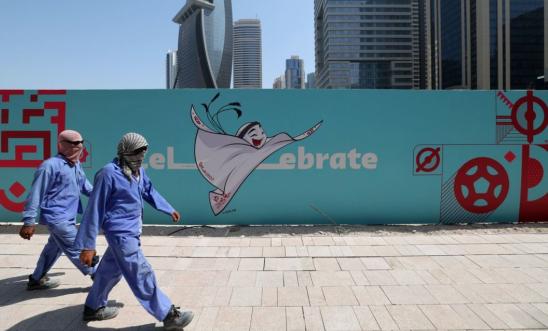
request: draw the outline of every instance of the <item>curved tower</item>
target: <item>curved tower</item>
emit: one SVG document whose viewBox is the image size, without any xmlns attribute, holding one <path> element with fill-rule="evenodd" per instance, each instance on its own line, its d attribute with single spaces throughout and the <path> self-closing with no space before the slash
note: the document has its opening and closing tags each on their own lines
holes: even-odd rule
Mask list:
<svg viewBox="0 0 548 331">
<path fill-rule="evenodd" d="M 187 0 L 186 4 L 172 20 L 180 25 L 177 58 L 178 67 L 175 85 L 178 88 L 229 88 L 231 79 L 233 45 L 232 12 L 231 0 Z"/>
</svg>

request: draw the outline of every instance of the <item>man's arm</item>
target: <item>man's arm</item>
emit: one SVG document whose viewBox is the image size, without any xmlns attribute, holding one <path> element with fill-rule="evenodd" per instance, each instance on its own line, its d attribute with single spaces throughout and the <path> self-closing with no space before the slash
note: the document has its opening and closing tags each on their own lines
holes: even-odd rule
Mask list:
<svg viewBox="0 0 548 331">
<path fill-rule="evenodd" d="M 39 213 L 41 204 L 44 198 L 46 192 L 49 186 L 50 182 L 53 177 L 53 169 L 51 163 L 44 163 L 35 171 L 33 182 L 28 197 L 27 196 L 25 207 L 22 215 L 23 217 L 23 221 L 25 226 L 34 226 L 36 218 L 37 218 Z"/>
<path fill-rule="evenodd" d="M 143 180 L 144 188 L 142 195 L 144 200 L 156 209 L 167 214 L 171 216 L 174 222 L 178 222 L 180 218 L 180 214 L 169 204 L 165 198 L 160 195 L 160 193 L 155 190 L 150 180 L 146 174 L 144 170 L 141 171 Z"/>
<path fill-rule="evenodd" d="M 75 241 L 75 248 L 81 250 L 95 250 L 96 242 L 96 238 L 103 221 L 111 191 L 111 178 L 103 168 L 95 175 L 94 188 L 90 196 L 87 207 L 83 215 L 81 223 Z"/>
<path fill-rule="evenodd" d="M 82 182 L 82 187 L 80 187 L 80 192 L 86 196 L 88 197 L 91 195 L 91 191 L 93 191 L 93 186 L 89 181 L 84 171 L 85 170 L 80 167 L 80 177 L 81 175 L 84 180 Z"/>
</svg>

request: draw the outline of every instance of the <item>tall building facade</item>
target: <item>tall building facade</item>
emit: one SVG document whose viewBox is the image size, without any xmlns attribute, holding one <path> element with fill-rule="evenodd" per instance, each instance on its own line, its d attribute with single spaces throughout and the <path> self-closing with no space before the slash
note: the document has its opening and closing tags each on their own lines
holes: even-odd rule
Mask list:
<svg viewBox="0 0 548 331">
<path fill-rule="evenodd" d="M 231 80 L 233 40 L 232 17 L 232 7 L 231 0 L 188 0 L 185 5 L 172 20 L 180 25 L 178 43 L 177 60 L 178 68 L 175 85 L 178 88 L 229 88 Z"/>
<path fill-rule="evenodd" d="M 419 16 L 420 4 L 418 0 L 314 0 L 315 30 L 316 84 L 318 88 L 421 88 L 420 56 L 420 20 Z"/>
<path fill-rule="evenodd" d="M 167 89 L 171 89 L 175 88 L 175 80 L 177 76 L 177 51 L 175 51 L 169 50 L 166 56 L 166 87 Z"/>
<path fill-rule="evenodd" d="M 306 88 L 309 89 L 316 88 L 315 77 L 315 73 L 310 73 L 308 74 L 307 75 Z"/>
<path fill-rule="evenodd" d="M 284 89 L 286 88 L 285 81 L 285 75 L 281 75 L 281 76 L 276 78 L 273 84 L 273 89 Z"/>
<path fill-rule="evenodd" d="M 525 89 L 534 87 L 538 77 L 544 75 L 545 81 L 548 63 L 548 0 L 433 0 L 429 2 L 433 9 L 433 23 L 436 28 L 435 35 L 435 43 L 438 47 L 436 56 L 440 71 L 433 73 L 433 81 L 439 81 L 442 88 L 491 89 Z"/>
<path fill-rule="evenodd" d="M 291 56 L 291 58 L 286 60 L 285 81 L 286 88 L 291 89 L 305 89 L 305 80 L 304 61 L 297 56 Z"/>
<path fill-rule="evenodd" d="M 242 19 L 235 22 L 233 32 L 234 44 L 233 48 L 234 64 L 234 88 L 262 88 L 262 52 L 261 29 L 261 24 L 259 20 L 255 19 Z"/>
</svg>

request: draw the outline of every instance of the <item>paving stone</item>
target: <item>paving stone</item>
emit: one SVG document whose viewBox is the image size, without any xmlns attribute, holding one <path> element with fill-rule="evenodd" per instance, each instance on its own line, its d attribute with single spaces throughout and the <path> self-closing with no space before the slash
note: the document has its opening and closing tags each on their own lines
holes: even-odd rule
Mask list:
<svg viewBox="0 0 548 331">
<path fill-rule="evenodd" d="M 410 285 L 408 286 L 380 286 L 392 304 L 404 305 L 405 304 L 437 304 L 438 302 L 426 289 L 423 285 Z"/>
<path fill-rule="evenodd" d="M 464 319 L 458 314 L 448 305 L 421 305 L 419 307 L 437 329 L 466 329 L 467 325 Z"/>
<path fill-rule="evenodd" d="M 361 262 L 359 258 L 338 258 L 337 260 L 339 265 L 340 265 L 341 270 L 345 270 L 349 271 L 354 270 L 363 270 L 367 268 L 361 263 Z"/>
<path fill-rule="evenodd" d="M 315 270 L 312 258 L 265 258 L 265 266 L 264 270 L 294 271 L 301 270 Z"/>
<path fill-rule="evenodd" d="M 325 328 L 326 331 L 346 331 L 361 330 L 359 322 L 352 308 L 353 307 L 347 307 L 337 306 L 333 307 L 325 306 L 321 306 L 320 309 Z"/>
<path fill-rule="evenodd" d="M 230 277 L 228 281 L 228 286 L 237 287 L 246 287 L 253 286 L 256 282 L 257 272 L 255 271 L 232 271 L 230 275 Z"/>
<path fill-rule="evenodd" d="M 283 271 L 258 271 L 256 274 L 256 281 L 255 286 L 264 288 L 273 287 L 275 288 L 284 286 Z"/>
<path fill-rule="evenodd" d="M 253 270 L 262 271 L 264 267 L 264 259 L 262 258 L 241 258 L 240 261 L 239 265 L 238 270 L 244 270 L 242 271 L 249 270 Z"/>
<path fill-rule="evenodd" d="M 251 331 L 261 331 L 266 330 L 279 331 L 283 331 L 287 330 L 286 325 L 286 313 L 285 308 L 281 307 L 253 307 L 252 317 L 251 324 Z"/>
<path fill-rule="evenodd" d="M 215 331 L 224 331 L 228 330 L 235 331 L 242 331 L 244 330 L 249 331 L 251 323 L 252 309 L 251 307 L 221 307 L 217 315 L 213 329 Z"/>
<path fill-rule="evenodd" d="M 369 306 L 369 307 L 377 322 L 381 330 L 397 330 L 398 326 L 384 305 L 371 305 L 373 306 Z"/>
<path fill-rule="evenodd" d="M 388 270 L 364 270 L 366 271 L 362 271 L 362 272 L 367 279 L 371 285 L 397 285 L 398 283 L 396 280 Z"/>
<path fill-rule="evenodd" d="M 327 305 L 332 306 L 355 306 L 359 304 L 351 288 L 349 287 L 333 287 L 327 286 L 322 288 Z"/>
<path fill-rule="evenodd" d="M 412 329 L 434 329 L 434 326 L 432 324 L 424 314 L 417 306 L 413 305 L 391 305 L 386 307 L 394 321 L 398 324 L 399 328 L 407 330 Z"/>
<path fill-rule="evenodd" d="M 513 304 L 488 304 L 487 307 L 490 310 L 507 325 L 512 328 L 542 328 L 544 324 L 542 324 L 536 320 L 531 316 L 525 312 L 519 309 L 519 307 Z"/>
<path fill-rule="evenodd" d="M 353 307 L 354 312 L 357 318 L 362 329 L 363 330 L 378 330 L 380 329 L 369 307 L 364 307 L 356 306 L 358 307 Z"/>
<path fill-rule="evenodd" d="M 298 282 L 297 273 L 294 271 L 285 271 L 283 272 L 284 282 L 284 286 L 287 287 L 297 287 L 299 286 Z"/>
<path fill-rule="evenodd" d="M 323 292 L 321 287 L 307 287 L 307 291 L 309 300 L 311 306 L 322 306 L 327 305 Z"/>
<path fill-rule="evenodd" d="M 346 286 L 350 286 L 355 285 L 351 275 L 348 271 L 335 271 L 333 272 L 329 271 L 323 272 L 325 271 L 314 271 L 310 272 L 314 286 L 339 286 L 343 285 Z"/>
<path fill-rule="evenodd" d="M 381 305 L 390 304 L 390 302 L 384 293 L 382 289 L 378 286 L 353 286 L 352 288 L 354 295 L 357 299 L 360 305 L 364 306 L 367 305 Z"/>
<path fill-rule="evenodd" d="M 283 288 L 278 288 L 278 306 L 284 307 L 289 306 L 308 306 L 310 305 L 308 297 L 307 289 L 299 287 L 295 288 L 281 287 Z"/>
<path fill-rule="evenodd" d="M 304 315 L 305 321 L 306 330 L 315 331 L 325 331 L 320 310 L 320 308 L 318 307 L 303 307 L 302 306 Z"/>
<path fill-rule="evenodd" d="M 304 313 L 302 307 L 286 307 L 287 331 L 304 331 L 306 330 L 304 317 Z"/>
<path fill-rule="evenodd" d="M 313 260 L 316 272 L 317 271 L 340 271 L 341 269 L 338 262 L 336 258 L 314 258 Z"/>
<path fill-rule="evenodd" d="M 367 258 L 361 258 L 361 261 L 365 268 L 369 270 L 386 270 L 391 269 L 391 268 L 384 258 L 380 257 L 371 257 Z"/>
<path fill-rule="evenodd" d="M 262 306 L 269 306 L 274 307 L 278 306 L 278 292 L 277 288 L 262 288 L 262 292 L 261 303 Z"/>
<path fill-rule="evenodd" d="M 439 303 L 444 304 L 451 304 L 468 303 L 469 301 L 451 285 L 425 285 L 426 288 Z"/>
</svg>

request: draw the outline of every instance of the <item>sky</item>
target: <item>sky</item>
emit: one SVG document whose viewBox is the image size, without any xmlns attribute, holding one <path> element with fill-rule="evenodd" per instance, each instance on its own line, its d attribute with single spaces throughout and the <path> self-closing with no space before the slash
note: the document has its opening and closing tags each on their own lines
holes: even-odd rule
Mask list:
<svg viewBox="0 0 548 331">
<path fill-rule="evenodd" d="M 171 20 L 187 0 L 95 0 L 91 1 L 75 0 L 3 0 L 0 6 L 0 89 L 165 89 L 165 57 L 168 50 L 177 49 L 178 25 Z M 233 0 L 233 19 L 258 18 L 262 23 L 263 69 L 263 88 L 271 88 L 275 78 L 283 74 L 285 67 L 285 60 L 295 54 L 304 59 L 306 73 L 314 72 L 314 37 L 313 0 Z"/>
</svg>

